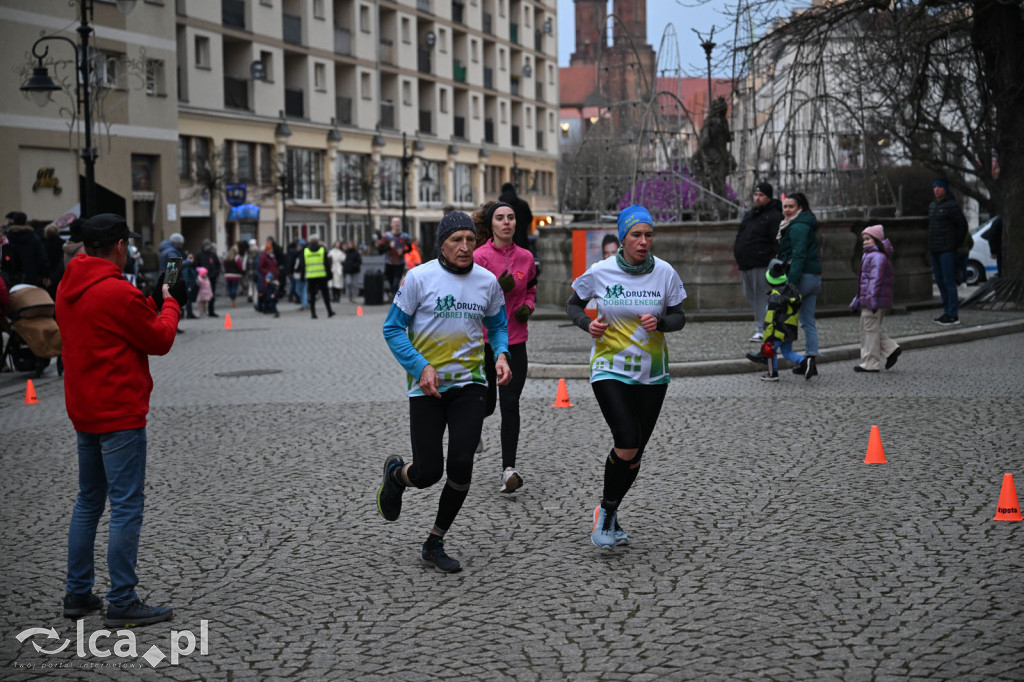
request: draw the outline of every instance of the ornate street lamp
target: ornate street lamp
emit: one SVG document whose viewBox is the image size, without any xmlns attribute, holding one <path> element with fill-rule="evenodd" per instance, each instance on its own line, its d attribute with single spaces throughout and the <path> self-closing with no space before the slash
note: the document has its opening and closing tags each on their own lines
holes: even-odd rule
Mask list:
<svg viewBox="0 0 1024 682">
<path fill-rule="evenodd" d="M 48 46 L 41 53 L 37 50 L 42 42 L 55 40 L 68 42 L 75 52 L 76 65 L 78 72 L 76 88 L 76 103 L 84 123 L 84 148 L 81 153 L 85 168 L 85 195 L 82 199 L 81 218 L 91 218 L 96 210 L 95 164 L 98 155 L 92 144 L 92 110 L 90 97 L 91 67 L 89 56 L 89 42 L 93 29 L 91 25 L 95 0 L 77 0 L 81 11 L 79 27 L 75 30 L 79 33 L 81 45 L 64 36 L 54 35 L 42 36 L 32 44 L 32 54 L 38 61 L 31 77 L 19 89 L 30 94 L 35 102 L 41 107 L 49 103 L 53 92 L 62 89 L 50 77 L 43 61 L 48 54 Z M 117 0 L 116 6 L 123 15 L 133 10 L 137 0 Z"/>
</svg>

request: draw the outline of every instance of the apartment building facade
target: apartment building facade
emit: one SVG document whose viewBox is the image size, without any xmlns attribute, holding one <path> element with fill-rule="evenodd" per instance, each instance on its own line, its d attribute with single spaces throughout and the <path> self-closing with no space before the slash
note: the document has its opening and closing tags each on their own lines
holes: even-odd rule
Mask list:
<svg viewBox="0 0 1024 682">
<path fill-rule="evenodd" d="M 436 223 L 448 206 L 468 211 L 497 196 L 503 183 L 512 181 L 539 217 L 554 211 L 557 150 L 558 79 L 555 0 L 138 0 L 132 13 L 121 15 L 112 0 L 87 0 L 94 6 L 92 62 L 95 72 L 96 177 L 106 210 L 123 210 L 147 243 L 157 243 L 171 232 L 182 232 L 191 248 L 211 237 L 222 250 L 238 239 L 274 237 L 285 243 L 317 233 L 329 241 L 339 239 L 367 243 L 374 232 L 384 232 L 392 217 L 404 217 L 404 230 L 430 247 Z M 42 222 L 55 219 L 78 203 L 82 123 L 74 113 L 75 57 L 70 45 L 52 45 L 45 62 L 66 88 L 42 111 L 17 89 L 32 73 L 31 43 L 42 33 L 63 35 L 77 44 L 78 9 L 64 0 L 11 0 L 0 7 L 0 27 L 10 39 L 0 45 L 7 64 L 23 65 L 0 76 L 8 96 L 0 107 L 0 147 L 7 162 L 0 169 L 0 209 L 23 210 Z M 60 182 L 61 194 L 46 184 Z"/>
<path fill-rule="evenodd" d="M 138 0 L 128 14 L 122 14 L 113 0 L 92 0 L 90 23 L 90 95 L 98 211 L 121 212 L 148 243 L 178 228 L 177 199 L 179 187 L 174 168 L 178 145 L 178 123 L 173 71 L 176 60 L 173 4 L 157 0 Z M 76 112 L 77 51 L 82 4 L 58 0 L 5 0 L 0 7 L 0 54 L 6 67 L 0 74 L 0 85 L 4 94 L 0 114 L 0 211 L 23 210 L 31 220 L 46 224 L 78 208 L 84 188 L 84 169 L 78 150 L 84 147 L 84 122 Z M 49 76 L 61 89 L 52 93 L 52 101 L 41 107 L 19 89 L 40 63 L 31 55 L 34 42 L 43 35 L 60 37 L 38 43 L 37 51 Z"/>
<path fill-rule="evenodd" d="M 447 206 L 469 211 L 499 194 L 502 183 L 512 181 L 538 214 L 553 210 L 557 148 L 558 71 L 554 0 L 399 0 L 176 0 L 180 203 L 185 236 L 210 233 L 221 247 L 237 239 L 275 237 L 287 243 L 316 233 L 327 239 L 369 243 L 373 233 L 386 231 L 392 217 L 405 217 L 403 230 L 430 247 L 435 227 Z M 248 210 L 232 209 L 243 197 Z"/>
</svg>

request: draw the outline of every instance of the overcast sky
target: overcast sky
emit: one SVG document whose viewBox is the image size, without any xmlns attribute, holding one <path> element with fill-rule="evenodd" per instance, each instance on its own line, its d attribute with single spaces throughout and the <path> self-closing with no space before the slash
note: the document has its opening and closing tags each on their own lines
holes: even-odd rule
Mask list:
<svg viewBox="0 0 1024 682">
<path fill-rule="evenodd" d="M 674 0 L 647 0 L 647 41 L 657 52 L 665 29 L 670 22 L 675 27 L 679 56 L 659 55 L 659 70 L 680 68 L 682 76 L 706 76 L 706 58 L 699 39 L 692 29 L 699 31 L 702 37 L 706 37 L 714 26 L 715 32 L 714 42 L 720 45 L 733 39 L 734 29 L 730 18 L 721 14 L 726 7 L 736 7 L 736 0 L 709 0 L 699 3 L 691 1 L 681 2 Z M 575 48 L 575 3 L 571 0 L 557 0 L 558 18 L 559 66 L 568 66 L 570 57 Z M 729 76 L 731 72 L 731 62 L 723 46 L 713 52 L 713 60 L 717 63 L 720 59 L 725 62 L 721 67 L 715 66 L 715 76 Z"/>
</svg>

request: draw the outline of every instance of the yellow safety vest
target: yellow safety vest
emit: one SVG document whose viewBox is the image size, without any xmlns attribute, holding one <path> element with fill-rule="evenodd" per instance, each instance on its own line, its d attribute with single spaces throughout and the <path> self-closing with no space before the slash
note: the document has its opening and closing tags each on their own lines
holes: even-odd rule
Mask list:
<svg viewBox="0 0 1024 682">
<path fill-rule="evenodd" d="M 311 251 L 308 247 L 304 249 L 304 257 L 305 273 L 306 279 L 321 278 L 326 278 L 326 272 L 324 258 L 324 247 L 322 246 L 316 251 Z"/>
</svg>

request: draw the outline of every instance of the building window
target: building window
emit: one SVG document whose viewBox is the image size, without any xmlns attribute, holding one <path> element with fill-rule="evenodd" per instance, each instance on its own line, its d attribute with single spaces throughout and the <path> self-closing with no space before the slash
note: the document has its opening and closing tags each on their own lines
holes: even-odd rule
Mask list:
<svg viewBox="0 0 1024 682">
<path fill-rule="evenodd" d="M 259 179 L 261 184 L 266 185 L 271 185 L 275 184 L 276 172 L 272 148 L 270 144 L 258 144 L 258 151 Z"/>
<path fill-rule="evenodd" d="M 162 96 L 166 94 L 165 85 L 165 79 L 164 60 L 148 59 L 146 62 L 146 74 L 145 91 L 147 95 L 154 96 Z"/>
<path fill-rule="evenodd" d="M 178 179 L 187 181 L 191 179 L 192 155 L 191 142 L 192 138 L 188 136 L 180 136 L 178 143 Z"/>
<path fill-rule="evenodd" d="M 502 102 L 499 104 L 500 116 L 500 124 L 507 124 L 508 120 L 507 119 L 507 111 L 506 102 Z"/>
<path fill-rule="evenodd" d="M 471 39 L 470 41 L 471 61 L 475 63 L 479 63 L 479 45 L 477 39 Z"/>
<path fill-rule="evenodd" d="M 472 115 L 475 120 L 479 120 L 481 116 L 480 109 L 480 101 L 479 96 L 473 94 L 472 101 Z"/>
<path fill-rule="evenodd" d="M 324 0 L 313 0 L 313 14 L 315 18 L 320 19 L 325 19 Z"/>
<path fill-rule="evenodd" d="M 322 63 L 314 63 L 314 89 L 321 92 L 326 92 L 326 65 Z"/>
<path fill-rule="evenodd" d="M 439 28 L 437 34 L 437 40 L 438 48 L 441 53 L 447 53 L 447 31 L 443 28 Z"/>
<path fill-rule="evenodd" d="M 211 68 L 210 51 L 210 40 L 207 36 L 196 35 L 194 40 L 195 60 L 195 66 L 198 68 L 207 69 Z"/>
<path fill-rule="evenodd" d="M 526 126 L 527 128 L 532 129 L 533 127 L 533 116 L 532 107 L 527 106 L 525 114 Z"/>
<path fill-rule="evenodd" d="M 554 85 L 554 69 L 553 65 L 548 64 L 548 81 L 550 85 Z"/>
<path fill-rule="evenodd" d="M 498 0 L 498 5 L 499 15 L 503 17 L 505 16 L 505 0 Z"/>
<path fill-rule="evenodd" d="M 445 88 L 439 88 L 439 108 L 441 113 L 448 113 L 448 90 Z"/>
<path fill-rule="evenodd" d="M 423 161 L 420 165 L 419 191 L 418 196 L 420 204 L 429 204 L 440 205 L 444 198 L 444 178 L 445 168 L 443 163 L 434 161 Z"/>
<path fill-rule="evenodd" d="M 287 148 L 287 195 L 296 200 L 320 200 L 322 196 L 322 154 L 320 150 L 301 148 Z"/>
<path fill-rule="evenodd" d="M 506 70 L 506 54 L 504 48 L 499 48 L 498 52 L 499 62 L 499 69 L 503 71 Z"/>
<path fill-rule="evenodd" d="M 401 204 L 402 196 L 402 184 L 401 161 L 396 157 L 382 157 L 378 169 L 378 199 L 381 204 L 393 206 Z"/>
<path fill-rule="evenodd" d="M 372 99 L 372 86 L 370 74 L 364 71 L 360 76 L 360 89 L 361 99 L 368 100 Z"/>
<path fill-rule="evenodd" d="M 236 177 L 238 182 L 242 182 L 246 183 L 255 181 L 255 160 L 253 154 L 253 144 L 248 142 L 236 142 L 235 147 Z"/>
<path fill-rule="evenodd" d="M 412 106 L 411 89 L 411 83 L 407 80 L 402 80 L 402 101 L 405 106 Z"/>
<path fill-rule="evenodd" d="M 365 176 L 370 160 L 369 156 L 352 153 L 341 153 L 338 157 L 338 164 L 336 194 L 337 201 L 346 205 L 355 206 L 363 206 L 367 200 L 364 190 L 366 183 Z"/>
<path fill-rule="evenodd" d="M 370 9 L 367 5 L 361 4 L 359 8 L 359 24 L 361 32 L 367 33 L 371 33 L 370 22 Z"/>
<path fill-rule="evenodd" d="M 210 142 L 208 138 L 192 138 L 194 153 L 192 158 L 194 170 L 194 178 L 201 184 L 207 184 L 211 178 L 210 155 Z"/>
<path fill-rule="evenodd" d="M 486 195 L 490 196 L 497 195 L 500 191 L 501 186 L 504 184 L 504 167 L 488 165 L 485 170 L 485 185 L 484 190 Z"/>
<path fill-rule="evenodd" d="M 115 89 L 120 87 L 120 64 L 121 56 L 113 53 L 101 53 L 95 67 L 93 82 L 99 86 L 104 88 Z"/>
<path fill-rule="evenodd" d="M 411 44 L 411 39 L 410 22 L 407 17 L 403 17 L 401 21 L 401 39 L 404 44 Z"/>
<path fill-rule="evenodd" d="M 475 193 L 475 184 L 473 181 L 473 172 L 474 168 L 468 164 L 456 163 L 453 169 L 454 194 L 453 199 L 455 203 L 470 204 L 476 204 Z"/>
</svg>

